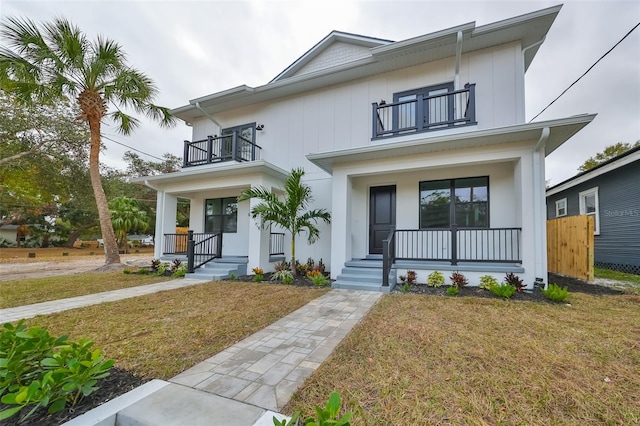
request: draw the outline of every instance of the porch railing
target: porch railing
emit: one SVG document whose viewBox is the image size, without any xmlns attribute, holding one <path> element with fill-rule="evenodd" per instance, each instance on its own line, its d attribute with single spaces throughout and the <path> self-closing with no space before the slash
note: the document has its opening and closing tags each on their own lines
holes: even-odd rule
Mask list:
<svg viewBox="0 0 640 426">
<path fill-rule="evenodd" d="M 176 255 L 186 255 L 187 250 L 187 246 L 188 234 L 179 234 L 176 233 L 172 234 L 164 234 L 163 245 L 163 254 Z"/>
<path fill-rule="evenodd" d="M 521 263 L 521 228 L 460 228 L 454 225 L 450 229 L 435 228 L 415 230 L 392 230 L 388 238 L 383 241 L 383 285 L 388 285 L 388 274 L 395 260 L 439 261 L 449 262 L 453 265 L 457 265 L 459 261 L 472 262 Z"/>
<path fill-rule="evenodd" d="M 466 84 L 463 89 L 451 92 L 426 97 L 422 94 L 417 94 L 415 99 L 392 103 L 372 103 L 372 139 L 380 138 L 410 133 L 445 129 L 465 125 L 476 124 L 475 109 L 475 84 Z"/>
<path fill-rule="evenodd" d="M 220 136 L 209 136 L 205 139 L 196 141 L 184 141 L 183 163 L 183 167 L 189 167 L 208 164 L 231 161 L 244 162 L 260 160 L 261 156 L 261 147 L 249 140 L 241 136 L 239 132 L 234 130 L 232 134 Z"/>
<path fill-rule="evenodd" d="M 193 233 L 193 231 L 188 231 L 187 252 L 187 269 L 189 273 L 193 273 L 199 267 L 213 260 L 222 256 L 222 232 L 218 233 Z"/>
<path fill-rule="evenodd" d="M 270 247 L 269 256 L 279 256 L 284 255 L 284 239 L 285 233 L 270 233 Z"/>
</svg>

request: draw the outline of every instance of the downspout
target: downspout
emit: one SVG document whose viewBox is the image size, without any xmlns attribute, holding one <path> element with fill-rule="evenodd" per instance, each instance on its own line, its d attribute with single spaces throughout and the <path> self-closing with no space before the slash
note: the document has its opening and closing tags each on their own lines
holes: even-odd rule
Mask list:
<svg viewBox="0 0 640 426">
<path fill-rule="evenodd" d="M 538 285 L 544 282 L 545 288 L 548 286 L 546 274 L 547 269 L 546 260 L 546 216 L 544 206 L 542 202 L 545 198 L 545 190 L 543 170 L 545 146 L 550 134 L 549 126 L 542 129 L 541 135 L 533 150 L 533 225 L 534 237 L 534 254 L 535 258 L 534 265 L 535 280 Z"/>
<path fill-rule="evenodd" d="M 208 113 L 202 108 L 201 107 L 199 102 L 195 102 L 195 107 L 199 110 L 217 126 L 219 133 L 221 130 L 221 125 Z"/>
<path fill-rule="evenodd" d="M 146 186 L 156 191 L 157 195 L 156 210 L 156 223 L 154 245 L 154 258 L 159 259 L 162 255 L 162 249 L 164 246 L 164 234 L 163 230 L 164 218 L 164 213 L 165 201 L 164 192 L 150 183 L 149 180 L 145 180 L 144 182 Z"/>
<path fill-rule="evenodd" d="M 462 41 L 463 36 L 461 31 L 457 31 L 456 54 L 456 62 L 455 66 L 454 85 L 454 91 L 460 90 L 459 73 L 461 59 Z"/>
</svg>

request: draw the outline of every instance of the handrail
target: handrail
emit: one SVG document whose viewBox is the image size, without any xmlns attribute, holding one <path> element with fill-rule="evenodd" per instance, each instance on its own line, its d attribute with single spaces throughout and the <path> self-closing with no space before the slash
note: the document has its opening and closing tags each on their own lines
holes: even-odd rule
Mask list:
<svg viewBox="0 0 640 426">
<path fill-rule="evenodd" d="M 187 271 L 192 274 L 196 269 L 213 260 L 222 257 L 222 241 L 223 233 L 221 232 L 212 234 L 210 233 L 204 233 L 196 234 L 191 230 L 188 231 L 187 252 Z M 194 236 L 198 236 L 199 241 L 196 242 Z"/>
<path fill-rule="evenodd" d="M 417 94 L 415 99 L 391 103 L 372 103 L 372 139 L 391 136 L 413 132 L 420 132 L 437 130 L 464 125 L 476 124 L 475 109 L 475 84 L 467 83 L 463 89 L 425 97 L 421 94 Z"/>
<path fill-rule="evenodd" d="M 219 136 L 209 136 L 205 139 L 193 141 L 184 140 L 183 161 L 183 167 L 189 167 L 207 164 L 230 161 L 244 162 L 260 160 L 262 148 L 248 139 L 244 138 L 236 129 L 230 134 Z"/>
<path fill-rule="evenodd" d="M 384 288 L 389 286 L 389 275 L 391 267 L 395 261 L 395 245 L 394 241 L 395 233 L 395 228 L 393 225 L 390 229 L 390 232 L 387 238 L 382 241 L 383 261 L 382 280 Z"/>
</svg>

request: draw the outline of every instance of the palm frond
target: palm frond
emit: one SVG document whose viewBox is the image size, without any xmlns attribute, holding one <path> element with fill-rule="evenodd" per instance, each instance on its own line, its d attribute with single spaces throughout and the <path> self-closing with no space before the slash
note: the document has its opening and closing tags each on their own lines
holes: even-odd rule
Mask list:
<svg viewBox="0 0 640 426">
<path fill-rule="evenodd" d="M 117 110 L 109 114 L 109 115 L 116 124 L 117 126 L 116 130 L 120 133 L 124 135 L 129 135 L 132 131 L 140 126 L 140 121 L 134 117 L 127 114 L 120 110 Z"/>
<path fill-rule="evenodd" d="M 149 103 L 145 107 L 147 117 L 159 122 L 160 126 L 167 128 L 175 126 L 177 123 L 177 119 L 169 112 L 169 108 L 159 106 Z"/>
</svg>

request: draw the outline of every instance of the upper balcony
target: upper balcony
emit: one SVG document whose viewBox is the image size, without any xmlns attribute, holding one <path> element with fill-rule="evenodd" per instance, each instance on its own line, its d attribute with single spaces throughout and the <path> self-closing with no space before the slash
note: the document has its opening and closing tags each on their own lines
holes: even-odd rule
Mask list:
<svg viewBox="0 0 640 426">
<path fill-rule="evenodd" d="M 252 142 L 247 136 L 243 129 L 234 129 L 228 133 L 221 136 L 209 136 L 205 139 L 196 141 L 184 141 L 183 168 L 189 167 L 231 161 L 242 162 L 261 160 L 261 147 Z"/>
<path fill-rule="evenodd" d="M 384 101 L 372 104 L 372 140 L 409 134 L 448 129 L 469 125 L 477 124 L 475 114 L 475 84 L 466 84 L 463 89 L 454 91 L 452 83 L 447 85 L 435 86 L 394 94 L 394 102 L 389 104 Z"/>
</svg>

